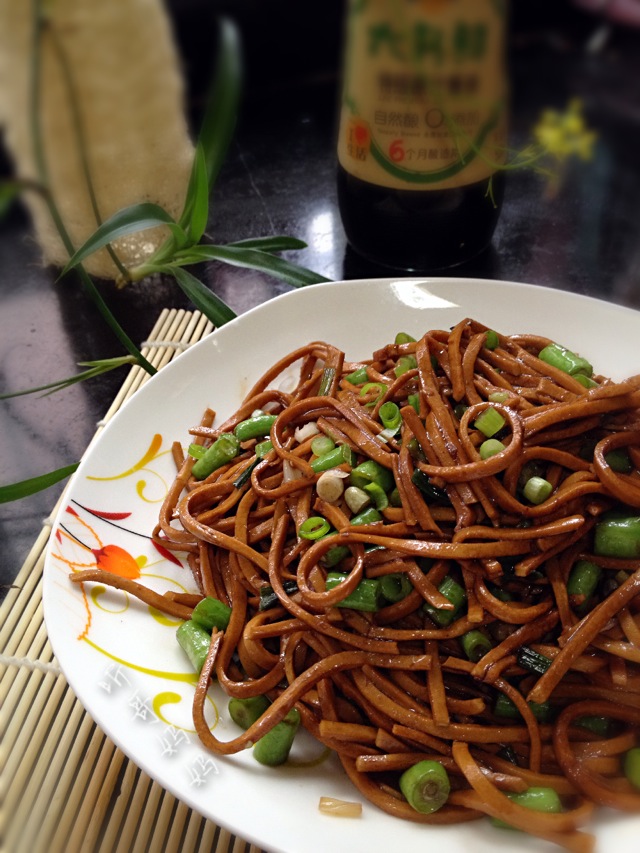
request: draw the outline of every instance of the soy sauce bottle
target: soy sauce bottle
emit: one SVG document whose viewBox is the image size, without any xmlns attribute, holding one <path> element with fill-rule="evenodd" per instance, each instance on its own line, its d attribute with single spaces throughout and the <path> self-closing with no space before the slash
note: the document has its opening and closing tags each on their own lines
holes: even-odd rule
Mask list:
<svg viewBox="0 0 640 853">
<path fill-rule="evenodd" d="M 342 93 L 337 147 L 338 161 L 337 189 L 340 213 L 347 238 L 355 252 L 378 265 L 409 271 L 435 271 L 461 264 L 482 252 L 490 244 L 500 213 L 504 191 L 504 173 L 499 168 L 505 161 L 508 93 L 505 53 L 508 0 L 349 0 L 346 20 Z"/>
</svg>

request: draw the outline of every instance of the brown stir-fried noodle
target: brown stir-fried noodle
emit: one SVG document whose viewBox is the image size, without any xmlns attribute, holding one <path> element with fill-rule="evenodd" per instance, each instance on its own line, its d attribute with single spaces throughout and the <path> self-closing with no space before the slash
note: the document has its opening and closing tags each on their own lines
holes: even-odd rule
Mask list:
<svg viewBox="0 0 640 853">
<path fill-rule="evenodd" d="M 213 596 L 232 606 L 232 618 L 225 632 L 215 632 L 194 700 L 194 724 L 205 747 L 231 755 L 256 741 L 296 706 L 308 731 L 337 753 L 347 774 L 361 794 L 389 814 L 424 823 L 448 824 L 489 815 L 576 852 L 593 850 L 593 836 L 579 830 L 597 805 L 633 812 L 640 810 L 640 792 L 625 777 L 622 767 L 624 752 L 637 745 L 640 732 L 640 558 L 594 555 L 594 530 L 605 512 L 623 506 L 630 516 L 640 507 L 640 376 L 617 384 L 599 375 L 593 388 L 537 358 L 549 340 L 535 336 L 498 336 L 499 346 L 488 348 L 487 327 L 467 318 L 449 331 L 431 331 L 419 340 L 387 345 L 365 362 L 346 363 L 342 352 L 324 342 L 313 342 L 282 359 L 264 374 L 235 414 L 214 428 L 212 411 L 191 432 L 195 442 L 207 446 L 258 410 L 277 415 L 269 434 L 273 447 L 262 460 L 255 455 L 256 438 L 242 443 L 239 455 L 200 482 L 190 474 L 194 459 L 173 448 L 179 472 L 163 506 L 154 536 L 164 547 L 187 553 L 198 596 L 165 595 L 164 609 L 184 618 L 201 596 Z M 371 458 L 393 474 L 397 495 L 373 523 L 355 524 L 343 494 L 330 501 L 319 496 L 310 445 L 317 431 L 352 449 L 356 464 Z M 267 694 L 272 704 L 258 722 L 229 742 L 219 741 L 204 720 L 205 695 L 213 676 L 231 698 Z M 421 759 L 436 759 L 448 770 L 452 788 L 447 804 L 430 815 L 415 812 L 398 790 L 398 774 Z M 371 613 L 338 606 L 366 578 L 401 576 L 409 580 L 408 595 Z M 557 814 L 535 813 L 507 796 L 537 786 L 556 789 L 565 808 Z M 485 438 L 473 424 L 488 406 L 503 416 L 502 450 L 482 459 L 478 448 Z M 583 560 L 597 563 L 603 575 L 589 602 L 566 588 L 573 566 Z M 458 581 L 467 603 L 448 624 L 431 617 L 454 607 L 438 588 L 447 577 Z M 552 485 L 551 494 L 537 504 L 522 497 L 523 477 L 532 470 Z M 340 545 L 348 550 L 338 567 L 344 582 L 326 590 L 327 554 Z M 313 541 L 297 534 L 308 517 L 326 518 L 333 534 Z M 388 400 L 397 403 L 403 420 L 397 434 L 385 431 L 378 414 Z M 478 660 L 465 654 L 462 637 L 478 630 L 488 639 Z M 634 471 L 621 474 L 608 465 L 607 454 L 621 447 L 627 450 Z M 521 656 L 523 648 L 548 660 L 546 671 L 527 668 Z M 608 732 L 598 735 L 579 722 L 597 716 L 614 723 Z M 260 610 L 260 588 L 270 587 L 277 597 L 276 606 Z M 346 377 L 365 364 L 368 382 L 356 385 Z M 505 696 L 514 712 L 509 718 L 496 712 L 497 699 Z M 296 388 L 285 392 L 282 378 L 295 366 Z M 121 579 L 119 584 L 144 598 L 144 589 Z M 98 579 L 98 571 L 74 574 L 75 581 Z M 251 473 L 240 487 L 233 483 L 251 466 Z"/>
</svg>

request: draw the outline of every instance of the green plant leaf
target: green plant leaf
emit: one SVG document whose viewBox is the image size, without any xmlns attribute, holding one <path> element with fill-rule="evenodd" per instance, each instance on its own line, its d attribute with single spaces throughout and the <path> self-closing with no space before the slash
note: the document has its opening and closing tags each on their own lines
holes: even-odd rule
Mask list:
<svg viewBox="0 0 640 853">
<path fill-rule="evenodd" d="M 271 274 L 288 284 L 295 286 L 304 286 L 331 280 L 312 271 L 260 250 L 227 245 L 223 246 L 211 244 L 194 246 L 174 254 L 172 263 L 183 265 L 213 260 L 218 260 L 235 266 L 259 270 Z"/>
<path fill-rule="evenodd" d="M 230 19 L 224 18 L 220 22 L 220 33 L 217 59 L 212 80 L 207 99 L 207 104 L 198 137 L 198 142 L 202 147 L 205 157 L 209 190 L 212 190 L 225 157 L 234 132 L 240 97 L 242 58 L 238 31 L 236 26 Z"/>
<path fill-rule="evenodd" d="M 85 362 L 80 362 L 78 366 L 85 366 L 90 368 L 75 375 L 40 386 L 34 387 L 20 391 L 0 395 L 0 400 L 23 396 L 39 392 L 48 392 L 44 396 L 88 379 L 98 376 L 125 365 L 137 364 L 136 356 L 130 355 L 101 360 Z"/>
<path fill-rule="evenodd" d="M 204 233 L 207 224 L 209 213 L 209 188 L 205 155 L 202 146 L 199 142 L 194 153 L 194 159 L 187 192 L 184 209 L 179 221 L 180 226 L 186 230 L 191 241 L 196 244 Z"/>
<path fill-rule="evenodd" d="M 182 290 L 199 310 L 217 327 L 221 326 L 235 318 L 236 314 L 215 294 L 211 291 L 198 279 L 190 273 L 180 267 L 168 266 L 159 269 L 159 271 L 172 275 Z"/>
<path fill-rule="evenodd" d="M 307 247 L 307 243 L 297 238 L 286 236 L 271 236 L 267 237 L 250 238 L 243 240 L 230 242 L 225 245 L 240 248 L 252 248 L 267 252 L 273 252 L 303 249 Z"/>
<path fill-rule="evenodd" d="M 60 274 L 64 275 L 83 262 L 86 258 L 112 241 L 127 234 L 136 232 L 160 225 L 176 226 L 175 220 L 163 208 L 156 204 L 146 202 L 135 204 L 118 211 L 106 220 L 88 239 L 81 247 L 76 250 Z"/>
<path fill-rule="evenodd" d="M 0 486 L 0 503 L 7 503 L 36 493 L 45 489 L 70 476 L 77 468 L 80 463 L 74 463 L 70 465 L 40 476 L 4 486 Z"/>
</svg>

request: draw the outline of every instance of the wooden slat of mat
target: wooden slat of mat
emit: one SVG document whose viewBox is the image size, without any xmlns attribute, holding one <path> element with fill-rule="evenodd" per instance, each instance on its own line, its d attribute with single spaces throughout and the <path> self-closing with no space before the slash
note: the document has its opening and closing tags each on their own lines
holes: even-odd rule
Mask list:
<svg viewBox="0 0 640 853">
<path fill-rule="evenodd" d="M 93 723 L 71 691 L 57 665 L 46 634 L 42 613 L 42 574 L 51 521 L 46 522 L 0 610 L 0 822 L 0 849 L 6 853 L 129 853 L 156 851 L 167 853 L 261 853 L 258 849 L 194 812 L 142 772 Z M 164 310 L 141 351 L 158 370 L 212 330 L 211 324 L 198 312 Z M 106 423 L 149 377 L 141 368 L 133 367 L 102 422 Z M 64 500 L 62 496 L 52 516 Z"/>
</svg>

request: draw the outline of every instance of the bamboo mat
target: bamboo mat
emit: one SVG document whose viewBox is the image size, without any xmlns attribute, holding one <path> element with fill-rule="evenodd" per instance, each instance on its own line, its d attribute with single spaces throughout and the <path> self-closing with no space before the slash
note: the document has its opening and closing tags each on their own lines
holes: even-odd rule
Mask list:
<svg viewBox="0 0 640 853">
<path fill-rule="evenodd" d="M 0 836 L 0 849 L 6 853 L 136 853 L 146 851 L 169 853 L 260 853 L 256 848 L 194 812 L 141 771 L 101 732 L 72 693 L 55 659 L 43 624 L 42 575 L 45 553 L 51 529 L 51 520 L 47 520 L 13 586 L 0 608 Z M 165 309 L 141 350 L 158 370 L 213 329 L 200 313 Z M 95 435 L 149 377 L 140 367 L 133 367 Z"/>
</svg>

